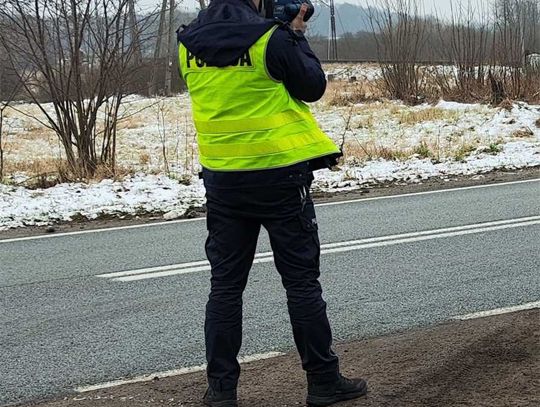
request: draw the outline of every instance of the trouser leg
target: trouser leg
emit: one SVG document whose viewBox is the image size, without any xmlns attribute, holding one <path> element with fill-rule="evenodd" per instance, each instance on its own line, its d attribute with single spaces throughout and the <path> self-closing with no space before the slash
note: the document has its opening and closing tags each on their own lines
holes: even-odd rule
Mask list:
<svg viewBox="0 0 540 407">
<path fill-rule="evenodd" d="M 336 377 L 339 369 L 338 364 L 338 359 L 332 349 L 332 334 L 326 311 L 326 304 L 322 297 L 322 289 L 318 279 L 320 275 L 319 267 L 320 247 L 314 206 L 309 194 L 309 186 L 298 189 L 291 188 L 283 192 L 291 195 L 287 198 L 288 206 L 293 209 L 280 217 L 263 223 L 269 233 L 276 266 L 280 274 L 287 294 L 288 306 L 294 339 L 301 358 L 303 367 L 307 372 L 308 376 L 320 381 L 331 380 Z"/>
<path fill-rule="evenodd" d="M 206 309 L 205 334 L 208 382 L 211 387 L 219 392 L 236 388 L 240 372 L 240 367 L 237 360 L 242 341 L 242 295 L 248 279 L 248 275 L 254 258 L 260 228 L 260 224 L 256 221 L 232 215 L 223 210 L 209 200 L 208 207 L 207 221 L 209 234 L 206 244 L 206 253 L 211 266 L 211 291 Z"/>
</svg>

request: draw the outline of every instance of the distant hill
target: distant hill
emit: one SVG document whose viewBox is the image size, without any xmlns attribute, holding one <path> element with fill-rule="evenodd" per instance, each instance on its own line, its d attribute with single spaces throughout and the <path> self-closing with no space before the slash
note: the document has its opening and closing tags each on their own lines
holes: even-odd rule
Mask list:
<svg viewBox="0 0 540 407">
<path fill-rule="evenodd" d="M 368 9 L 357 5 L 346 3 L 336 4 L 336 25 L 337 35 L 340 36 L 346 33 L 353 33 L 371 31 Z M 328 36 L 329 30 L 330 13 L 329 8 L 320 3 L 316 5 L 315 14 L 309 22 L 309 34 L 312 35 Z"/>
<path fill-rule="evenodd" d="M 337 35 L 340 36 L 346 33 L 371 32 L 371 28 L 368 15 L 368 8 L 353 4 L 347 3 L 336 4 L 336 23 Z M 318 2 L 315 6 L 315 13 L 309 23 L 309 36 L 322 36 L 327 37 L 329 33 L 329 27 L 330 15 L 329 8 Z M 189 22 L 196 17 L 196 13 L 183 11 L 177 13 L 175 24 L 178 26 Z M 157 20 L 156 22 L 156 31 L 157 29 Z"/>
</svg>

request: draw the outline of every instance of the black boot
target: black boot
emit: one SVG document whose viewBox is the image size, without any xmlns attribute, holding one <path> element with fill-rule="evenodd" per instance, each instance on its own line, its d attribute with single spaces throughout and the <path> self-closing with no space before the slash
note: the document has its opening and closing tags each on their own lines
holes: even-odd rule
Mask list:
<svg viewBox="0 0 540 407">
<path fill-rule="evenodd" d="M 236 390 L 221 391 L 216 391 L 209 387 L 206 392 L 203 398 L 203 401 L 206 406 L 215 407 L 238 407 L 237 394 Z"/>
<path fill-rule="evenodd" d="M 338 402 L 358 398 L 366 394 L 367 394 L 367 384 L 365 380 L 361 379 L 350 379 L 346 378 L 340 374 L 337 381 L 329 383 L 318 383 L 310 382 L 308 378 L 308 388 L 307 405 L 310 407 L 322 407 L 331 405 Z"/>
</svg>

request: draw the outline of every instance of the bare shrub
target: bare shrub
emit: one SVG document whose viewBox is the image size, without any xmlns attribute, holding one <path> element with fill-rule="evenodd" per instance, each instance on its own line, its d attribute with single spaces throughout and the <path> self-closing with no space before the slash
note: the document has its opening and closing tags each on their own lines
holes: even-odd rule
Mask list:
<svg viewBox="0 0 540 407">
<path fill-rule="evenodd" d="M 45 117 L 43 124 L 56 133 L 64 149 L 71 177 L 78 179 L 92 177 L 101 165 L 110 168 L 113 174 L 115 169 L 117 127 L 120 107 L 128 86 L 140 67 L 135 63 L 140 44 L 132 39 L 136 30 L 130 17 L 128 0 L 91 0 L 84 2 L 61 0 L 38 0 L 31 2 L 12 0 L 0 0 L 0 42 L 6 51 L 6 58 L 13 70 L 18 73 L 20 82 L 29 98 L 36 103 Z M 52 102 L 52 111 L 45 106 L 46 101 Z M 27 75 L 31 80 L 25 80 L 22 75 Z"/>
<path fill-rule="evenodd" d="M 422 73 L 419 62 L 427 39 L 425 21 L 422 16 L 423 12 L 417 0 L 375 0 L 374 5 L 383 10 L 375 13 L 376 8 L 369 8 L 369 17 L 377 48 L 378 56 L 387 93 L 390 97 L 402 100 L 409 103 L 417 103 L 424 95 L 422 87 Z"/>
<path fill-rule="evenodd" d="M 478 89 L 485 86 L 486 74 L 486 67 L 489 56 L 489 43 L 491 31 L 489 9 L 484 1 L 476 2 L 458 0 L 450 2 L 451 9 L 450 22 L 441 19 L 437 19 L 437 33 L 439 37 L 442 51 L 447 60 L 454 62 L 453 69 L 442 70 L 441 74 L 446 80 L 441 83 L 443 94 L 459 92 L 465 97 L 469 97 L 478 92 Z"/>
<path fill-rule="evenodd" d="M 376 43 L 377 57 L 383 73 L 385 96 L 413 103 L 443 99 L 470 102 L 489 102 L 496 106 L 506 98 L 534 103 L 540 101 L 540 8 L 540 2 L 536 0 L 497 0 L 493 3 L 486 0 L 450 0 L 451 15 L 442 17 L 425 17 L 417 0 L 373 0 L 367 10 L 372 30 L 372 42 Z M 347 40 L 360 41 L 361 35 Z"/>
<path fill-rule="evenodd" d="M 526 64 L 526 57 L 528 48 L 540 46 L 539 32 L 540 6 L 538 0 L 499 0 L 495 1 L 494 14 L 493 56 L 497 66 L 493 74 L 502 85 L 507 96 L 512 99 L 533 99 L 537 96 L 538 88 L 534 88 L 539 82 L 535 75 L 527 73 Z"/>
<path fill-rule="evenodd" d="M 13 81 L 13 72 L 6 66 L 5 61 L 0 61 L 0 183 L 4 179 L 5 171 L 4 173 L 5 161 L 5 146 L 4 133 L 5 131 L 4 120 L 6 116 L 7 110 L 13 103 L 21 87 L 20 81 Z M 0 43 L 0 54 L 5 52 Z"/>
<path fill-rule="evenodd" d="M 169 164 L 168 154 L 167 141 L 166 118 L 165 119 L 166 112 L 165 103 L 161 100 L 157 105 L 157 111 L 158 135 L 161 147 L 161 153 L 163 161 L 166 174 L 170 176 L 171 172 Z"/>
<path fill-rule="evenodd" d="M 513 103 L 510 99 L 506 98 L 496 106 L 507 111 L 512 111 L 513 107 Z"/>
</svg>

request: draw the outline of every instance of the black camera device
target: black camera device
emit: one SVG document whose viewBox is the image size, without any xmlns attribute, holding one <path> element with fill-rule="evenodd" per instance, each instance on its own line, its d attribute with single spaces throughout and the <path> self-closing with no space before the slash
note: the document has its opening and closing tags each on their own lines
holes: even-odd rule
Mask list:
<svg viewBox="0 0 540 407">
<path fill-rule="evenodd" d="M 265 4 L 267 17 L 272 18 L 285 22 L 291 22 L 297 16 L 303 3 L 309 7 L 304 17 L 304 21 L 308 21 L 314 14 L 314 7 L 310 0 L 267 0 Z"/>
</svg>

